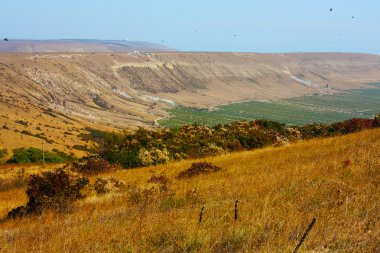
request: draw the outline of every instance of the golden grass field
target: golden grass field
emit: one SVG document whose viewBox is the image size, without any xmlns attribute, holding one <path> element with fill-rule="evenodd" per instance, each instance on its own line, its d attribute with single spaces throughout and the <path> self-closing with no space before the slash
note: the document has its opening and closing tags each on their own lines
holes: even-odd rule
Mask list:
<svg viewBox="0 0 380 253">
<path fill-rule="evenodd" d="M 75 204 L 70 211 L 63 213 L 52 212 L 15 220 L 3 220 L 0 224 L 0 252 L 188 252 L 192 251 L 207 252 L 292 252 L 312 219 L 316 217 L 316 223 L 299 252 L 380 252 L 380 172 L 380 128 L 340 137 L 312 140 L 281 147 L 272 147 L 259 150 L 230 154 L 198 160 L 212 162 L 223 169 L 219 172 L 180 180 L 174 179 L 179 172 L 189 167 L 194 160 L 189 160 L 158 166 L 140 169 L 122 170 L 98 176 L 103 177 L 112 175 L 126 182 L 130 187 L 120 192 L 99 196 L 88 190 L 89 196 Z M 0 192 L 0 216 L 5 217 L 7 211 L 26 202 L 26 197 L 23 189 Z M 149 192 L 144 198 L 135 187 L 146 190 L 157 185 L 148 182 L 153 170 L 157 175 L 164 171 L 170 180 L 169 193 Z M 239 206 L 238 220 L 234 223 L 234 204 L 237 199 L 242 202 Z M 202 223 L 198 225 L 198 215 L 203 204 L 205 208 Z"/>
</svg>

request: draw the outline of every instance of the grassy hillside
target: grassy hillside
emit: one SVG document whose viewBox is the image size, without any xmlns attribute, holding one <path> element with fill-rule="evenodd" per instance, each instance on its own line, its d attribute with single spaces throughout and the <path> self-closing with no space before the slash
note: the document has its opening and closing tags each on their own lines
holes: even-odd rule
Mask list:
<svg viewBox="0 0 380 253">
<path fill-rule="evenodd" d="M 316 224 L 300 250 L 356 252 L 375 252 L 380 250 L 379 192 L 380 174 L 380 128 L 340 137 L 312 140 L 287 146 L 236 153 L 198 160 L 212 162 L 223 169 L 219 172 L 180 180 L 175 178 L 179 172 L 189 167 L 195 160 L 190 160 L 142 169 L 122 170 L 100 176 L 113 176 L 125 182 L 128 187 L 117 192 L 98 196 L 87 188 L 88 197 L 76 203 L 70 210 L 60 214 L 52 212 L 15 220 L 5 220 L 0 223 L 0 244 L 3 252 L 22 252 L 29 251 L 52 252 L 92 252 L 96 251 L 117 252 L 153 252 L 157 251 L 170 252 L 196 251 L 205 252 L 232 252 L 243 251 L 274 252 L 289 252 L 293 250 L 312 218 L 316 217 Z M 7 211 L 26 202 L 23 189 L 0 192 L 0 215 L 4 217 Z M 154 175 L 160 175 L 164 173 L 171 182 L 158 184 L 146 182 Z M 234 223 L 234 205 L 236 200 L 242 201 L 238 207 L 238 219 Z M 202 223 L 197 225 L 201 206 L 205 206 Z"/>
</svg>

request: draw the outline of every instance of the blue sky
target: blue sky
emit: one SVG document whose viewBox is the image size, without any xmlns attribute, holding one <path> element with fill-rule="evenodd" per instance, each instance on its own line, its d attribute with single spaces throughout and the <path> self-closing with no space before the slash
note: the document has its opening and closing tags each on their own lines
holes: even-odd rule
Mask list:
<svg viewBox="0 0 380 253">
<path fill-rule="evenodd" d="M 137 0 L 133 1 L 117 0 L 3 0 L 0 6 L 0 36 L 16 39 L 60 39 L 67 38 L 90 39 L 123 39 L 156 42 L 184 51 L 239 51 L 262 52 L 285 52 L 328 51 L 380 53 L 380 0 L 321 0 L 317 1 L 293 0 L 286 1 L 278 0 L 234 0 L 202 0 L 181 1 L 163 0 Z"/>
</svg>

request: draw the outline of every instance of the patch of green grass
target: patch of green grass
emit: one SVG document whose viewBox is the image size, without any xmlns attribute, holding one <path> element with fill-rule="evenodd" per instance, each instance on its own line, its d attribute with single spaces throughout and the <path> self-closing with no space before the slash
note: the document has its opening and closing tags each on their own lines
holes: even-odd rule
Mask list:
<svg viewBox="0 0 380 253">
<path fill-rule="evenodd" d="M 15 163 L 19 164 L 30 163 L 36 163 L 44 161 L 47 163 L 61 163 L 74 160 L 74 157 L 58 150 L 54 149 L 52 152 L 48 151 L 44 151 L 44 153 L 41 149 L 30 147 L 28 148 L 21 148 L 13 149 L 13 154 L 11 158 L 6 162 L 9 163 Z"/>
<path fill-rule="evenodd" d="M 0 149 L 0 159 L 1 159 L 8 155 L 8 150 L 6 149 Z"/>
<path fill-rule="evenodd" d="M 211 111 L 204 109 L 200 109 L 179 107 L 169 110 L 172 117 L 157 121 L 161 126 L 168 127 L 178 127 L 185 124 L 191 124 L 195 123 L 209 125 L 224 124 L 239 120 L 269 119 L 283 123 L 297 125 L 301 125 L 315 123 L 330 123 L 342 121 L 353 118 L 372 118 L 380 111 L 380 83 L 372 83 L 373 88 L 352 90 L 345 92 L 329 95 L 306 96 L 274 101 L 254 101 L 238 103 L 222 106 Z"/>
</svg>

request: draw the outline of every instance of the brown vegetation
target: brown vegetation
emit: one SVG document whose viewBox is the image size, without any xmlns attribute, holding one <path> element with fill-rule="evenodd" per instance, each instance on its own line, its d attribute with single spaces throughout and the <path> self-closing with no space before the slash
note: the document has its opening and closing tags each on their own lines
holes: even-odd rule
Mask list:
<svg viewBox="0 0 380 253">
<path fill-rule="evenodd" d="M 25 206 L 20 206 L 9 211 L 8 217 L 13 218 L 34 214 L 41 214 L 42 210 L 51 209 L 60 212 L 60 211 L 67 210 L 72 202 L 84 197 L 81 191 L 89 182 L 87 178 L 77 176 L 62 168 L 56 170 L 44 172 L 40 175 L 36 174 L 31 176 L 28 180 L 26 189 L 26 193 L 29 199 Z"/>
<path fill-rule="evenodd" d="M 199 175 L 203 174 L 207 174 L 219 171 L 221 170 L 221 168 L 211 163 L 207 162 L 196 162 L 191 165 L 191 167 L 185 170 L 180 172 L 177 177 L 179 179 L 188 178 Z"/>
<path fill-rule="evenodd" d="M 22 169 L 18 171 L 17 174 L 7 178 L 0 178 L 0 192 L 3 191 L 8 191 L 12 189 L 15 189 L 20 188 L 25 186 L 26 177 L 25 173 L 25 169 Z"/>
<path fill-rule="evenodd" d="M 80 159 L 72 164 L 72 170 L 86 175 L 96 174 L 113 171 L 116 170 L 117 166 L 109 164 L 107 161 L 101 158 L 94 156 L 90 156 L 88 157 L 84 157 Z"/>
</svg>

